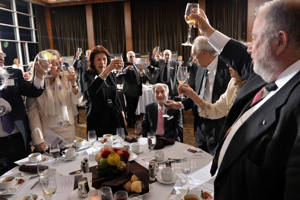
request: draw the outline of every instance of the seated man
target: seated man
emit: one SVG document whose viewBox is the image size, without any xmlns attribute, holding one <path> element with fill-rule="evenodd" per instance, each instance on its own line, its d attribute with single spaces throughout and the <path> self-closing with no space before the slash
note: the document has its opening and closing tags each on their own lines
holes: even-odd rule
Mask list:
<svg viewBox="0 0 300 200">
<path fill-rule="evenodd" d="M 168 95 L 169 89 L 166 84 L 158 83 L 153 86 L 153 92 L 157 103 L 153 103 L 146 106 L 146 112 L 142 124 L 142 133 L 145 138 L 148 132 L 156 132 L 156 134 L 162 136 L 175 139 L 179 141 L 179 137 L 183 132 L 182 122 L 181 124 L 182 116 L 180 110 L 169 109 L 167 110 L 164 104 L 168 99 Z"/>
</svg>

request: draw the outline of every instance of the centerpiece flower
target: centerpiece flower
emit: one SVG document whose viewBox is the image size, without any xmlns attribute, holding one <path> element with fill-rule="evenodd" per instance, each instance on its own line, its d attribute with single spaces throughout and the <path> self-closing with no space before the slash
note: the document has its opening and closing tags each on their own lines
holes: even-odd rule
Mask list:
<svg viewBox="0 0 300 200">
<path fill-rule="evenodd" d="M 123 173 L 126 169 L 128 160 L 129 160 L 130 155 L 128 151 L 119 149 L 118 148 L 104 147 L 96 154 L 96 161 L 98 162 L 97 171 L 98 175 L 101 177 L 114 177 L 119 175 Z"/>
</svg>

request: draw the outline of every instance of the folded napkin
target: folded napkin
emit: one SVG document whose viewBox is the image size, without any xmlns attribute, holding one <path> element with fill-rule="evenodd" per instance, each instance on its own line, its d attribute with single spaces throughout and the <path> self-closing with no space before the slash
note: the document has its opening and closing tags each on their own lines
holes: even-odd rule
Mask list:
<svg viewBox="0 0 300 200">
<path fill-rule="evenodd" d="M 24 172 L 35 174 L 38 173 L 37 169 L 37 165 L 22 165 L 19 167 L 19 171 Z M 39 166 L 40 171 L 42 171 L 48 169 L 48 166 L 40 165 Z"/>
<path fill-rule="evenodd" d="M 162 136 L 156 136 L 156 144 L 154 148 L 155 149 L 157 150 L 160 149 L 164 148 L 165 146 L 172 145 L 175 143 L 175 140 L 171 138 L 167 138 Z"/>
<path fill-rule="evenodd" d="M 136 137 L 127 135 L 125 137 L 125 141 L 129 143 L 137 142 L 137 141 Z"/>
</svg>

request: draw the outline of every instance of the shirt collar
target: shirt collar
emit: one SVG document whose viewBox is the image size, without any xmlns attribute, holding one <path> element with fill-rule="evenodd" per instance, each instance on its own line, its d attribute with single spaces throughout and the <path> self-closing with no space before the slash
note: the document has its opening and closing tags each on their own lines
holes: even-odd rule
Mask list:
<svg viewBox="0 0 300 200">
<path fill-rule="evenodd" d="M 275 82 L 278 88 L 277 89 L 277 90 L 284 86 L 294 75 L 300 71 L 300 60 L 297 60 L 296 62 L 291 65 L 287 68 L 280 74 Z"/>
<path fill-rule="evenodd" d="M 158 107 L 158 111 L 162 109 L 163 109 L 163 112 L 165 110 L 165 106 L 159 106 L 161 105 L 157 103 Z"/>
</svg>

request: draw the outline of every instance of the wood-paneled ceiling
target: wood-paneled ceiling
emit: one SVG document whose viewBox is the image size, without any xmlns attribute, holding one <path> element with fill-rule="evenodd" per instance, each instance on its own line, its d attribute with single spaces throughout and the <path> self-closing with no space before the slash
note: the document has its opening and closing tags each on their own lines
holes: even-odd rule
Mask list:
<svg viewBox="0 0 300 200">
<path fill-rule="evenodd" d="M 68 6 L 77 5 L 90 4 L 99 3 L 116 2 L 122 2 L 126 0 L 32 0 L 32 2 L 44 5 L 44 6 L 55 7 Z"/>
</svg>

